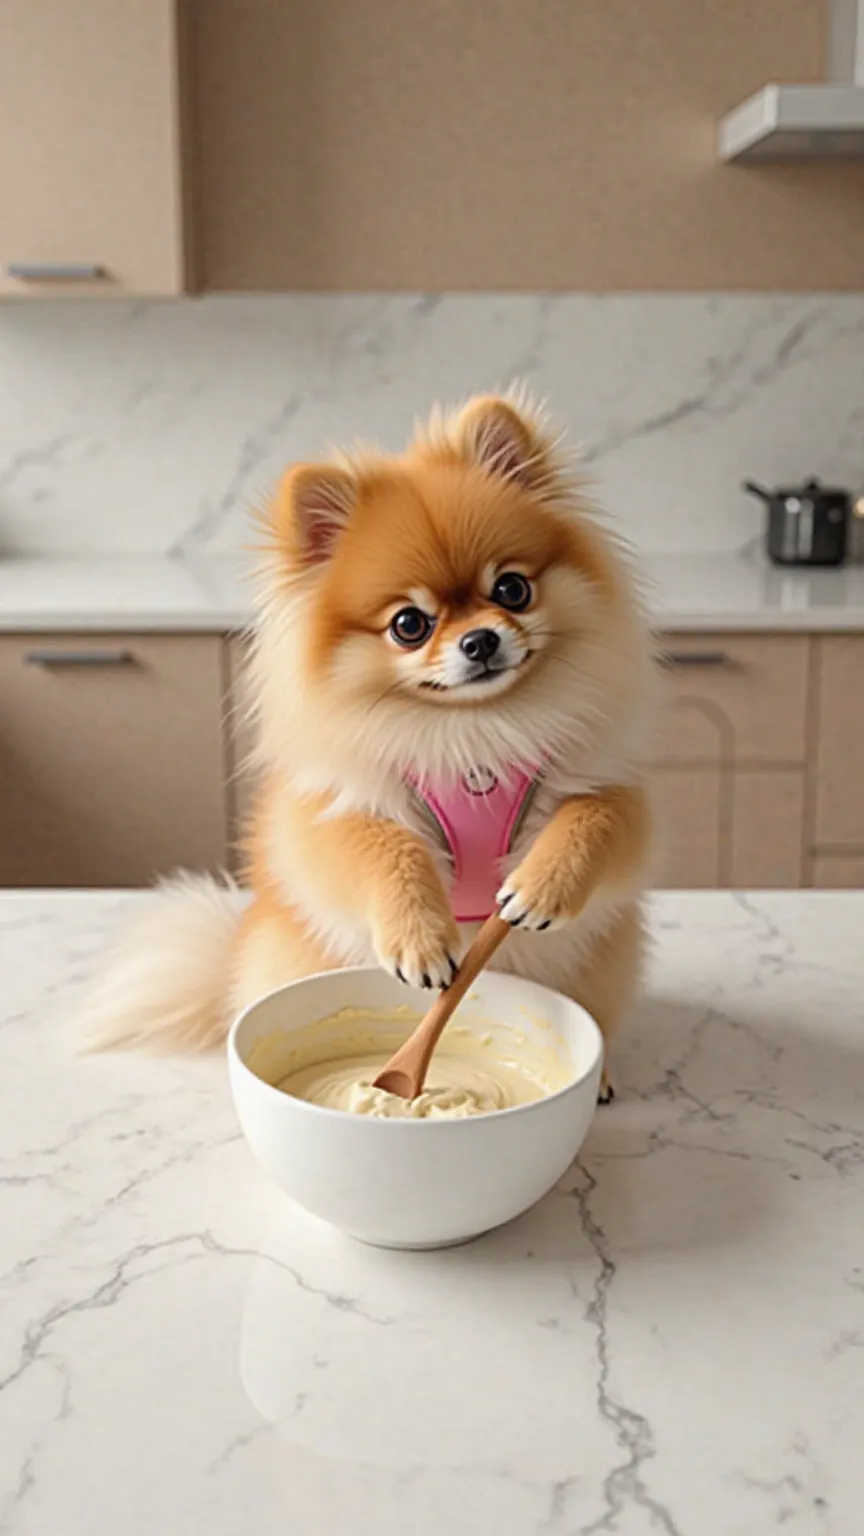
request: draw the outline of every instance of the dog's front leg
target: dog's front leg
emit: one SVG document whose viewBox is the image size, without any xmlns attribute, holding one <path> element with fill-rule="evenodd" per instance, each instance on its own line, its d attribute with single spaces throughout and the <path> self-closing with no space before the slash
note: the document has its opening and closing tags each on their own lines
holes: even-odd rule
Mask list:
<svg viewBox="0 0 864 1536">
<path fill-rule="evenodd" d="M 538 931 L 559 928 L 578 917 L 596 889 L 619 885 L 623 890 L 644 866 L 650 834 L 650 818 L 646 795 L 640 787 L 611 787 L 592 794 L 575 796 L 562 802 L 497 896 L 501 913 L 511 924 Z"/>
<path fill-rule="evenodd" d="M 638 884 L 648 853 L 651 830 L 649 805 L 643 789 L 636 787 L 616 787 L 589 795 L 573 797 L 562 803 L 499 892 L 500 913 L 514 925 L 539 931 L 562 927 L 579 916 L 595 891 L 605 888 L 618 888 L 624 893 L 631 882 Z M 612 1085 L 604 1069 L 598 1099 L 606 1104 L 614 1097 Z"/>
<path fill-rule="evenodd" d="M 378 960 L 386 969 L 409 985 L 439 988 L 450 984 L 460 956 L 461 940 L 444 886 L 429 850 L 416 833 L 396 822 L 363 812 L 328 815 L 326 805 L 304 800 L 281 804 L 274 852 L 311 915 L 340 914 L 367 925 Z"/>
</svg>

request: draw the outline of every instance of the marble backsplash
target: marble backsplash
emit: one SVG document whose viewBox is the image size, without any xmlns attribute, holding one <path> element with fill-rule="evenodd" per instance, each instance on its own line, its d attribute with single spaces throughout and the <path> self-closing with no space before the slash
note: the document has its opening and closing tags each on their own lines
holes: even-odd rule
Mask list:
<svg viewBox="0 0 864 1536">
<path fill-rule="evenodd" d="M 332 443 L 360 438 L 396 448 L 432 402 L 524 379 L 580 444 L 599 495 L 637 544 L 648 550 L 729 551 L 747 546 L 761 526 L 760 510 L 740 493 L 742 475 L 785 482 L 811 473 L 856 487 L 864 481 L 864 296 L 580 295 L 283 296 L 154 303 L 42 302 L 0 306 L 0 545 L 5 551 L 44 554 L 224 551 L 242 547 L 249 536 L 248 509 L 291 459 L 319 455 Z"/>
</svg>

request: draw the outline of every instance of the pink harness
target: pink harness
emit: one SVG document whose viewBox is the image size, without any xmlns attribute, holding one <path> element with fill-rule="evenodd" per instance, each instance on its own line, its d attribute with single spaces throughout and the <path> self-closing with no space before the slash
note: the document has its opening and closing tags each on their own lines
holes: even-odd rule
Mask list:
<svg viewBox="0 0 864 1536">
<path fill-rule="evenodd" d="M 409 781 L 443 833 L 453 861 L 454 877 L 451 895 L 454 915 L 459 922 L 483 921 L 495 909 L 495 899 L 503 878 L 502 865 L 538 782 L 539 774 L 513 768 L 506 782 L 498 779 L 488 768 L 476 767 L 443 793 L 438 793 L 413 778 Z"/>
</svg>

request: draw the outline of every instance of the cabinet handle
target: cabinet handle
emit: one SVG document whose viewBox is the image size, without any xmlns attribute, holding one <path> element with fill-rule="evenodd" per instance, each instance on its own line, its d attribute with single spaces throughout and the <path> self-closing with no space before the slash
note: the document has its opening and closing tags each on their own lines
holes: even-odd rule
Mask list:
<svg viewBox="0 0 864 1536">
<path fill-rule="evenodd" d="M 6 265 L 7 276 L 27 282 L 93 282 L 105 279 L 108 275 L 106 268 L 100 264 L 65 262 L 12 262 Z"/>
<path fill-rule="evenodd" d="M 136 662 L 133 652 L 123 649 L 111 650 L 73 651 L 46 649 L 40 649 L 26 652 L 23 658 L 24 665 L 46 668 L 83 667 L 115 667 L 132 665 Z"/>
<path fill-rule="evenodd" d="M 662 654 L 660 658 L 660 664 L 665 667 L 725 667 L 732 666 L 733 662 L 729 653 L 722 651 L 707 651 L 700 651 L 685 652 L 673 651 Z"/>
</svg>

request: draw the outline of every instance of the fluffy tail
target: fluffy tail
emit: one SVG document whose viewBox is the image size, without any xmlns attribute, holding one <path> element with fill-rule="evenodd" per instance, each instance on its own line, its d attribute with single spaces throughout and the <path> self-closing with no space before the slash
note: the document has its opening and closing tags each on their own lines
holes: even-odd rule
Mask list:
<svg viewBox="0 0 864 1536">
<path fill-rule="evenodd" d="M 142 1046 L 157 1052 L 183 1052 L 209 1050 L 223 1042 L 229 1025 L 229 988 L 233 942 L 241 912 L 240 893 L 233 881 L 181 873 L 160 884 L 152 901 L 126 924 L 102 961 L 80 1011 L 76 1032 L 76 1047 L 82 1052 Z"/>
</svg>

